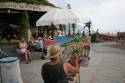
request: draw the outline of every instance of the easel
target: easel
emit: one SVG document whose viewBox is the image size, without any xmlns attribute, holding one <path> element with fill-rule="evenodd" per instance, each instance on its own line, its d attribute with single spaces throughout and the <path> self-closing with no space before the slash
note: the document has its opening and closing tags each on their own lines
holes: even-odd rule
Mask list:
<svg viewBox="0 0 125 83">
<path fill-rule="evenodd" d="M 69 56 L 64 56 L 63 60 L 64 58 L 64 62 L 69 62 L 72 66 L 74 62 L 71 62 L 74 61 L 73 57 L 74 57 L 72 53 L 74 47 L 76 47 L 76 44 L 73 43 L 65 47 L 65 51 L 68 53 L 65 53 Z M 70 83 L 80 83 L 80 72 L 78 73 L 74 73 L 68 76 L 67 78 L 69 82 Z M 71 60 L 71 61 L 70 63 L 69 60 Z M 77 66 L 80 67 L 80 66 L 81 65 Z M 72 60 L 71 58 L 72 56 Z"/>
<path fill-rule="evenodd" d="M 80 61 L 82 60 L 85 60 L 82 58 L 85 58 L 85 54 L 86 55 L 88 59 L 88 55 L 89 53 L 88 52 L 86 53 L 86 46 L 90 47 L 91 42 L 91 38 L 87 37 L 89 38 L 85 38 L 83 41 L 77 42 L 73 42 L 69 44 L 65 47 L 65 49 L 67 53 L 65 54 L 68 56 L 64 56 L 64 59 L 66 62 L 69 61 L 67 62 L 71 61 L 71 64 L 74 63 L 73 65 L 76 63 L 72 62 L 76 59 L 71 59 L 75 56 L 79 56 L 80 57 Z M 81 72 L 77 73 L 73 76 L 70 76 L 68 77 L 69 83 L 80 83 L 80 73 Z M 81 62 L 79 63 L 79 67 L 80 67 L 80 63 L 83 64 Z M 88 51 L 90 50 L 87 50 L 87 52 Z"/>
</svg>

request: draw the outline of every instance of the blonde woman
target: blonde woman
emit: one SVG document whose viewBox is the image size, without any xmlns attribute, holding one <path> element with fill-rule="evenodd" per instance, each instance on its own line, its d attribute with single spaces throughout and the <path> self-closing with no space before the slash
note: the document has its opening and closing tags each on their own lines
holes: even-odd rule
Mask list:
<svg viewBox="0 0 125 83">
<path fill-rule="evenodd" d="M 31 62 L 31 55 L 29 51 L 27 49 L 27 44 L 24 38 L 22 38 L 19 42 L 19 48 L 21 55 L 21 57 L 25 59 L 25 60 L 28 65 L 28 62 Z"/>
</svg>

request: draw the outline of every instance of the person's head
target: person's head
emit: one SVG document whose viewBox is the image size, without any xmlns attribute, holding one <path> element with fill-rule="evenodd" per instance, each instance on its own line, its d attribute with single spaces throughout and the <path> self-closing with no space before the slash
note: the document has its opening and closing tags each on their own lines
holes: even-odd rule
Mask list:
<svg viewBox="0 0 125 83">
<path fill-rule="evenodd" d="M 41 40 L 43 38 L 39 37 L 38 36 L 38 40 Z"/>
<path fill-rule="evenodd" d="M 53 45 L 50 47 L 48 53 L 49 51 L 49 57 L 48 58 L 52 60 L 59 57 L 60 53 L 60 52 L 64 49 L 60 47 L 60 46 L 56 44 L 54 45 Z"/>
<path fill-rule="evenodd" d="M 25 42 L 25 38 L 21 38 L 20 42 Z"/>
<path fill-rule="evenodd" d="M 47 38 L 48 37 L 47 34 L 43 34 L 45 35 L 42 37 Z"/>
</svg>

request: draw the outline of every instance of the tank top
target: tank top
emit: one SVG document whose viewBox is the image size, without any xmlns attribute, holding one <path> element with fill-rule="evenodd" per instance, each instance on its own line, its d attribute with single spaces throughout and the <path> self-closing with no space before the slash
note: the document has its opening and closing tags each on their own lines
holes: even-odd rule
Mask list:
<svg viewBox="0 0 125 83">
<path fill-rule="evenodd" d="M 42 70 L 41 73 L 44 80 L 44 83 L 68 83 L 68 80 L 66 79 L 66 75 L 64 71 L 63 64 L 64 63 L 59 63 L 52 65 L 51 65 L 47 63 L 46 63 L 42 66 Z"/>
</svg>

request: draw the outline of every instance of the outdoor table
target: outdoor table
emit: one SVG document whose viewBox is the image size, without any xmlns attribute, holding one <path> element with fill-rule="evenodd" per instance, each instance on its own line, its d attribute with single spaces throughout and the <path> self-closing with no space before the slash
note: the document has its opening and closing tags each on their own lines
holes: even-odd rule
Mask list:
<svg viewBox="0 0 125 83">
<path fill-rule="evenodd" d="M 7 57 L 5 58 L 1 58 L 0 61 L 0 83 L 23 83 L 21 76 L 19 64 L 19 61 L 17 57 Z"/>
</svg>

